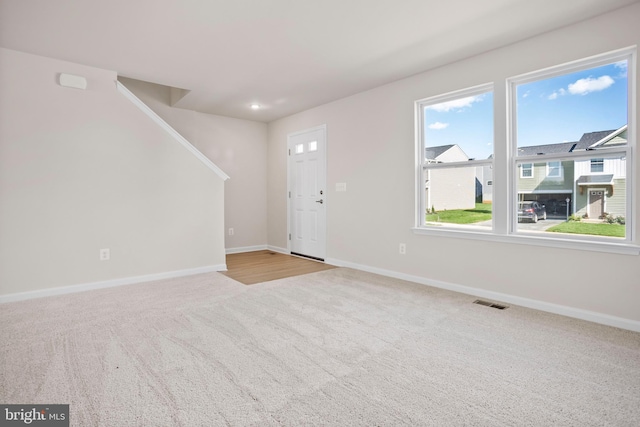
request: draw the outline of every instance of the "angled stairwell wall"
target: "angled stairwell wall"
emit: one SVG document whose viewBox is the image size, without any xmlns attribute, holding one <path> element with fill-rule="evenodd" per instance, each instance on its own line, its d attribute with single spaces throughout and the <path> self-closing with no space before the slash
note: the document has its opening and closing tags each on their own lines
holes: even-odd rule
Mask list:
<svg viewBox="0 0 640 427">
<path fill-rule="evenodd" d="M 0 48 L 0 210 L 0 302 L 62 292 L 221 269 L 225 269 L 224 232 L 224 175 L 188 150 L 118 91 L 114 72 Z M 87 90 L 61 87 L 58 83 L 59 73 L 80 75 L 87 79 Z M 100 249 L 110 249 L 110 260 L 99 260 Z"/>
<path fill-rule="evenodd" d="M 146 105 L 182 135 L 201 152 L 233 178 L 225 182 L 225 246 L 228 252 L 233 252 L 267 248 L 267 142 L 268 138 L 267 124 L 262 122 L 232 118 L 172 107 L 172 88 L 165 86 L 119 76 L 118 80 Z M 229 227 L 234 229 L 233 236 L 228 233 Z"/>
</svg>

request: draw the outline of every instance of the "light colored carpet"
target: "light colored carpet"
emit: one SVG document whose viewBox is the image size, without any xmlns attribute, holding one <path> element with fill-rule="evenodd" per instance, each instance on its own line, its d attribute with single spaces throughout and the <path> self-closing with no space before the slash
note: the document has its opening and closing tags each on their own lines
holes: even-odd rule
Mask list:
<svg viewBox="0 0 640 427">
<path fill-rule="evenodd" d="M 518 307 L 502 311 L 473 304 L 473 297 L 342 268 L 247 287 L 216 273 L 0 305 L 0 403 L 70 403 L 72 425 L 83 426 L 296 426 L 300 425 L 353 426 L 640 426 L 640 334 Z"/>
</svg>

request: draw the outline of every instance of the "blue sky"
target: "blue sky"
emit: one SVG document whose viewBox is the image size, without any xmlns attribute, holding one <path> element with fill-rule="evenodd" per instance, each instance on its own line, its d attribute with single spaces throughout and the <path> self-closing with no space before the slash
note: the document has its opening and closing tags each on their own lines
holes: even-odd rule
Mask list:
<svg viewBox="0 0 640 427">
<path fill-rule="evenodd" d="M 579 140 L 583 133 L 619 128 L 627 123 L 627 87 L 626 62 L 607 65 L 517 86 L 517 125 L 519 146 L 539 145 Z M 493 100 L 491 92 L 482 95 L 464 98 L 430 106 L 425 109 L 425 137 L 427 146 L 458 144 L 470 158 L 484 159 L 493 153 Z"/>
</svg>

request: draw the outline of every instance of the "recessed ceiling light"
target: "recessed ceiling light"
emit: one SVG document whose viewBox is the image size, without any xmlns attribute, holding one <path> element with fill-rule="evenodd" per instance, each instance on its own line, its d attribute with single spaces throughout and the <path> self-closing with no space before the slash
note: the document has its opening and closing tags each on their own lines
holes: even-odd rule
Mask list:
<svg viewBox="0 0 640 427">
<path fill-rule="evenodd" d="M 250 106 L 252 110 L 256 110 L 260 109 L 260 105 L 255 103 L 254 104 L 250 104 L 252 105 Z"/>
</svg>

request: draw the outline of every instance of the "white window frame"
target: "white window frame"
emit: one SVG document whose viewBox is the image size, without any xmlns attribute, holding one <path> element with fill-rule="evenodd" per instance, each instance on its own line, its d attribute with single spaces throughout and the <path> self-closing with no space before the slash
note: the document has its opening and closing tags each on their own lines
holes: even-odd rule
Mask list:
<svg viewBox="0 0 640 427">
<path fill-rule="evenodd" d="M 425 156 L 426 147 L 425 143 L 424 120 L 426 107 L 462 98 L 490 93 L 494 94 L 494 86 L 492 82 L 468 88 L 422 99 L 415 102 L 416 144 L 416 191 L 417 195 L 416 212 L 416 230 L 426 230 L 434 227 L 430 222 L 427 226 L 425 215 L 428 207 L 425 198 L 425 190 L 424 171 L 429 170 L 469 167 L 481 167 L 490 165 L 493 169 L 494 155 L 487 159 L 476 159 L 460 162 L 432 163 L 427 162 Z M 493 228 L 493 222 L 491 227 L 481 227 L 470 224 L 458 225 L 459 224 L 438 223 L 437 229 L 448 230 L 455 232 L 466 229 L 481 233 L 485 233 Z"/>
<path fill-rule="evenodd" d="M 548 161 L 546 164 L 546 177 L 559 180 L 563 179 L 563 165 L 562 161 Z M 553 170 L 549 163 L 558 163 L 557 169 L 559 174 L 555 175 L 551 175 L 549 170 Z"/>
<path fill-rule="evenodd" d="M 534 163 L 522 163 L 519 168 L 520 172 L 520 178 L 525 179 L 530 179 L 534 178 Z M 530 170 L 531 174 L 527 176 L 524 173 L 525 170 Z M 527 167 L 526 169 L 525 165 L 529 165 L 528 169 Z"/>
<path fill-rule="evenodd" d="M 605 248 L 605 241 L 610 245 L 622 247 L 626 245 L 635 247 L 635 251 L 638 251 L 633 214 L 636 210 L 636 201 L 633 196 L 634 178 L 637 165 L 633 160 L 633 154 L 636 146 L 635 131 L 635 94 L 636 48 L 628 48 L 529 73 L 507 79 L 507 95 L 508 103 L 507 108 L 510 116 L 509 151 L 509 163 L 514 175 L 518 164 L 539 161 L 574 161 L 594 157 L 593 151 L 518 156 L 516 98 L 518 85 L 537 81 L 609 64 L 619 61 L 626 60 L 628 65 L 627 72 L 627 100 L 628 104 L 627 133 L 628 137 L 626 146 L 597 149 L 603 156 L 614 155 L 626 156 L 627 161 L 626 210 L 626 229 L 625 238 L 615 241 L 597 236 L 579 235 L 544 236 L 550 243 L 556 240 L 576 241 L 578 248 L 588 246 L 596 248 L 600 245 Z M 515 203 L 510 203 L 509 215 L 510 221 L 509 234 L 514 235 L 525 235 L 524 231 L 518 231 L 517 222 L 517 211 Z M 517 181 L 512 179 L 509 186 L 509 196 L 512 201 L 517 196 Z"/>
<path fill-rule="evenodd" d="M 591 157 L 589 166 L 590 168 L 590 173 L 604 173 L 604 158 L 592 158 Z M 602 168 L 602 170 L 598 171 L 593 171 L 593 167 L 594 161 L 598 161 Z"/>
<path fill-rule="evenodd" d="M 636 132 L 636 73 L 637 55 L 635 46 L 506 79 L 507 96 L 504 101 L 494 96 L 494 115 L 502 111 L 507 111 L 506 129 L 507 141 L 493 141 L 498 160 L 493 166 L 495 177 L 506 176 L 508 181 L 493 190 L 493 203 L 492 228 L 488 230 L 459 229 L 444 227 L 425 227 L 424 222 L 424 186 L 423 177 L 424 139 L 423 134 L 424 118 L 422 106 L 425 100 L 415 101 L 416 157 L 416 217 L 413 229 L 414 234 L 468 239 L 601 252 L 635 255 L 640 255 L 640 242 L 637 236 L 637 225 L 634 220 L 638 204 L 634 192 L 638 172 Z M 518 164 L 554 161 L 574 161 L 594 158 L 593 151 L 547 155 L 517 156 L 516 85 L 621 61 L 627 60 L 628 117 L 627 124 L 627 144 L 623 147 L 600 148 L 603 158 L 616 153 L 626 158 L 626 234 L 624 239 L 616 240 L 599 236 L 577 235 L 542 235 L 517 231 L 517 203 Z M 439 97 L 428 98 L 431 104 L 447 101 L 453 92 Z M 494 138 L 502 132 L 498 129 L 494 129 Z M 495 81 L 494 86 L 505 82 Z M 466 92 L 459 91 L 461 97 Z"/>
</svg>

